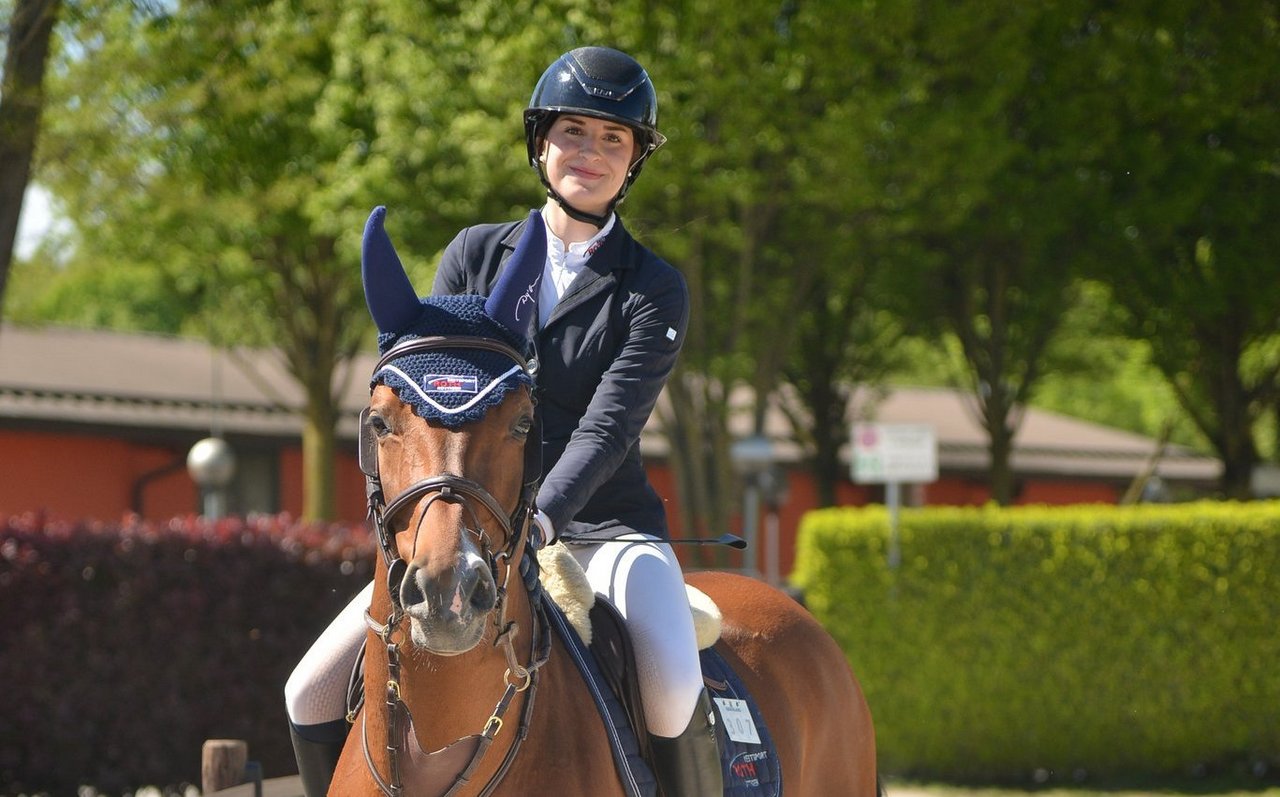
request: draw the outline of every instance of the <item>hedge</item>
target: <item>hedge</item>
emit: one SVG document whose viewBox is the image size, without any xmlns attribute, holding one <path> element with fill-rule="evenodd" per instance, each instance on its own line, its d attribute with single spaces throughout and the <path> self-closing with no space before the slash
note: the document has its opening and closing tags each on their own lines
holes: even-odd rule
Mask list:
<svg viewBox="0 0 1280 797">
<path fill-rule="evenodd" d="M 883 508 L 821 510 L 802 519 L 794 578 L 815 614 L 835 633 L 860 677 L 874 716 L 882 772 L 952 780 L 1013 781 L 1030 775 L 1173 776 L 1280 764 L 1280 503 L 1203 503 L 1171 506 L 908 509 L 900 512 L 901 565 L 888 567 L 889 518 Z"/>
<path fill-rule="evenodd" d="M 298 524 L 285 517 L 230 519 L 209 524 L 190 517 L 155 526 L 130 519 L 117 523 L 50 524 L 30 515 L 0 521 L 0 673 L 5 709 L 0 714 L 0 794 L 34 793 L 75 794 L 82 783 L 115 795 L 145 785 L 170 787 L 199 782 L 201 747 L 207 738 L 241 738 L 269 778 L 296 773 L 283 706 L 282 687 L 293 665 L 337 611 L 371 579 L 374 549 L 364 529 Z"/>
</svg>

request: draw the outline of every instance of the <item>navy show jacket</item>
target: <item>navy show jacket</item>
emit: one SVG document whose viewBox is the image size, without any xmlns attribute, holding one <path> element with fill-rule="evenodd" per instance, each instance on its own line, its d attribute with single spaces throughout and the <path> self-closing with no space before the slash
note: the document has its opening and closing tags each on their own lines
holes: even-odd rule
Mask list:
<svg viewBox="0 0 1280 797">
<path fill-rule="evenodd" d="M 635 241 L 618 219 L 536 335 L 538 406 L 542 424 L 544 479 L 538 493 L 538 506 L 548 516 L 558 532 L 606 537 L 632 529 L 668 538 L 665 511 L 643 468 L 639 447 L 640 434 L 677 359 L 688 326 L 689 298 L 683 274 Z M 433 286 L 433 294 L 488 294 L 518 241 L 526 220 L 464 228 L 445 249 Z"/>
</svg>

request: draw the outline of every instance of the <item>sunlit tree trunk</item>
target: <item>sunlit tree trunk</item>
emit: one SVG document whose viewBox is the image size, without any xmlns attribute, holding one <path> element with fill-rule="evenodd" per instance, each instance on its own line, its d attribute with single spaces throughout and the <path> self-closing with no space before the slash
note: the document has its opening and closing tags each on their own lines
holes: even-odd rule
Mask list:
<svg viewBox="0 0 1280 797">
<path fill-rule="evenodd" d="M 52 33 L 61 5 L 60 0 L 17 0 L 10 22 L 2 84 L 0 88 L 0 310 L 2 310 L 6 283 L 16 241 L 18 225 L 38 137 L 44 100 L 43 84 Z"/>
</svg>

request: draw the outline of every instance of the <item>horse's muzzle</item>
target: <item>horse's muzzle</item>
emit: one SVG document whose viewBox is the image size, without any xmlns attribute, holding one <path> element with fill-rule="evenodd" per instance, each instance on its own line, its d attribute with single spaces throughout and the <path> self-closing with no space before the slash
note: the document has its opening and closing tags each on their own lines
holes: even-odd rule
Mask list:
<svg viewBox="0 0 1280 797">
<path fill-rule="evenodd" d="M 486 618 L 497 604 L 497 589 L 490 569 L 482 557 L 472 551 L 459 552 L 454 567 L 432 575 L 427 568 L 411 562 L 400 586 L 400 601 L 411 622 L 411 637 L 414 644 L 432 653 L 440 655 L 456 655 L 474 648 L 484 636 Z"/>
</svg>

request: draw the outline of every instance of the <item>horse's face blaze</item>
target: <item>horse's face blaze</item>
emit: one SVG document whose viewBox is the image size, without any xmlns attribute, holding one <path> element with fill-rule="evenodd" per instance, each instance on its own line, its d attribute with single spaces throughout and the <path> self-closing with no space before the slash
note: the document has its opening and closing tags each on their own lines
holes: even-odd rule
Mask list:
<svg viewBox="0 0 1280 797">
<path fill-rule="evenodd" d="M 496 607 L 498 591 L 491 559 L 509 544 L 504 536 L 502 519 L 494 518 L 481 503 L 433 500 L 430 493 L 388 521 L 399 554 L 409 565 L 399 586 L 400 601 L 410 619 L 412 643 L 438 655 L 456 655 L 474 648 L 485 636 L 487 615 Z M 532 423 L 533 409 L 527 390 L 516 390 L 478 422 L 453 429 L 420 418 L 387 387 L 378 386 L 372 398 L 370 422 L 378 441 L 379 472 L 384 494 L 389 500 L 420 480 L 449 472 L 482 485 L 508 513 L 515 511 L 523 474 L 502 464 L 523 461 L 522 451 Z"/>
</svg>

